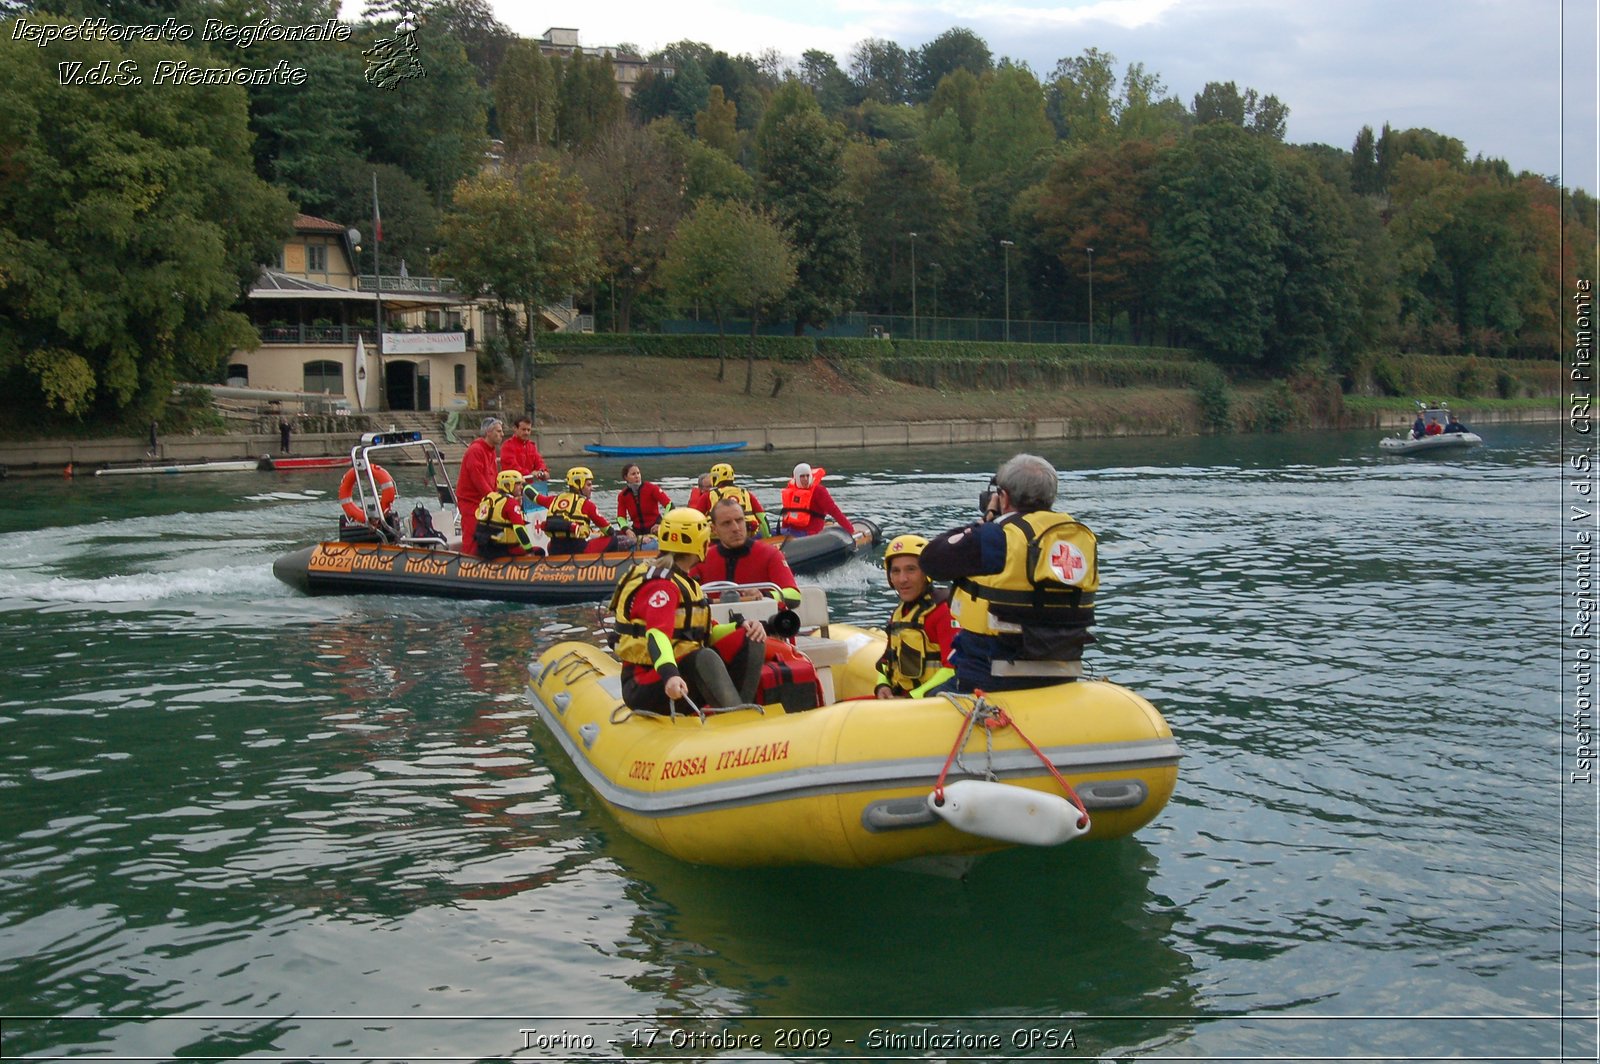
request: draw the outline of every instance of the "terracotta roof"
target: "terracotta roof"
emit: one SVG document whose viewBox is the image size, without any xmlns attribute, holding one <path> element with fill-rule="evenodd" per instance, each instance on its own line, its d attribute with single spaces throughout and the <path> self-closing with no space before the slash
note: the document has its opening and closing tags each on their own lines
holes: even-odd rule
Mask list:
<svg viewBox="0 0 1600 1064">
<path fill-rule="evenodd" d="M 332 221 L 304 214 L 297 214 L 294 219 L 294 227 L 296 231 L 303 231 L 326 232 L 342 234 L 346 228 Z"/>
</svg>

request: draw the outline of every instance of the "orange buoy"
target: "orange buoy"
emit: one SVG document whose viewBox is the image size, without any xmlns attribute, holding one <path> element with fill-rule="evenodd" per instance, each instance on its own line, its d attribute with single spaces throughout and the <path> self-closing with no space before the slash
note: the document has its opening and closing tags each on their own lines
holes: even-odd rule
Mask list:
<svg viewBox="0 0 1600 1064">
<path fill-rule="evenodd" d="M 352 468 L 344 474 L 340 484 L 338 499 L 345 514 L 353 521 L 364 522 L 369 518 L 354 498 L 357 473 L 356 468 Z M 370 466 L 373 479 L 379 493 L 380 508 L 381 512 L 387 512 L 396 497 L 397 492 L 395 482 L 387 470 L 373 462 Z"/>
</svg>

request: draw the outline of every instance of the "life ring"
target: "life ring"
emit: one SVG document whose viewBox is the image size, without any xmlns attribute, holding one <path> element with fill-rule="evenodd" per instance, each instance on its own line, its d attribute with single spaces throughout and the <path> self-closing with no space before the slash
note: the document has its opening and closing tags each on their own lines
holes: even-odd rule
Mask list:
<svg viewBox="0 0 1600 1064">
<path fill-rule="evenodd" d="M 340 484 L 338 499 L 345 514 L 353 521 L 364 522 L 368 521 L 368 516 L 354 499 L 357 470 L 353 467 L 344 474 Z M 396 498 L 396 487 L 393 477 L 382 466 L 372 463 L 370 469 L 379 494 L 380 508 L 381 512 L 387 512 Z"/>
</svg>

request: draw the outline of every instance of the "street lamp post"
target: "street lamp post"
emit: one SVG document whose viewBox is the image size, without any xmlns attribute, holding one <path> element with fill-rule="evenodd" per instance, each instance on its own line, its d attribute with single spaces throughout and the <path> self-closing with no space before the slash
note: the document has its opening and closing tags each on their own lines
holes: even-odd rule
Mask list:
<svg viewBox="0 0 1600 1064">
<path fill-rule="evenodd" d="M 918 331 L 917 320 L 917 277 L 915 252 L 917 232 L 908 232 L 911 243 L 912 290 L 912 319 L 913 339 L 917 338 Z"/>
<path fill-rule="evenodd" d="M 1001 240 L 1000 244 L 1004 250 L 1005 266 L 1004 272 L 1005 280 L 1005 330 L 1004 334 L 1006 342 L 1010 342 L 1010 312 L 1009 289 L 1009 253 L 1015 242 L 1009 240 Z"/>
<path fill-rule="evenodd" d="M 1093 336 L 1094 313 L 1093 308 L 1093 261 L 1094 247 L 1086 247 L 1088 259 L 1089 329 L 1088 343 L 1092 345 L 1094 341 Z"/>
</svg>

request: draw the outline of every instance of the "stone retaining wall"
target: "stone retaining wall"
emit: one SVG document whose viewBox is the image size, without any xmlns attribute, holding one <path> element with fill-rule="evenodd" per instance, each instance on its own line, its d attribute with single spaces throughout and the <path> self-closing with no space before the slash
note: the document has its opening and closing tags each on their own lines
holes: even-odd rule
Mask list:
<svg viewBox="0 0 1600 1064">
<path fill-rule="evenodd" d="M 945 446 L 976 443 L 1016 443 L 1077 438 L 1169 435 L 1169 425 L 1106 425 L 1067 418 L 1017 419 L 986 421 L 952 420 L 814 426 L 797 424 L 721 430 L 695 429 L 608 431 L 598 426 L 541 426 L 535 436 L 542 454 L 552 459 L 585 456 L 584 444 L 596 443 L 625 446 L 674 446 L 746 440 L 749 450 L 810 452 L 832 449 L 905 446 Z M 107 464 L 134 464 L 151 460 L 145 440 L 100 440 L 0 443 L 0 465 L 10 475 L 60 475 L 68 465 L 88 469 Z M 248 459 L 277 453 L 279 438 L 274 434 L 162 437 L 155 461 L 166 463 Z M 360 437 L 353 433 L 296 433 L 292 442 L 293 455 L 346 454 Z M 1553 405 L 1547 409 L 1470 412 L 1468 426 L 1508 422 L 1546 422 L 1562 420 L 1566 412 Z M 1408 427 L 1415 415 L 1409 412 L 1385 412 L 1367 419 L 1367 427 L 1384 430 Z M 447 445 L 440 431 L 431 435 L 449 460 L 458 461 L 465 444 Z"/>
</svg>

